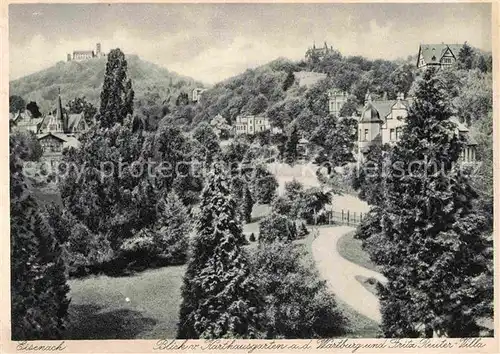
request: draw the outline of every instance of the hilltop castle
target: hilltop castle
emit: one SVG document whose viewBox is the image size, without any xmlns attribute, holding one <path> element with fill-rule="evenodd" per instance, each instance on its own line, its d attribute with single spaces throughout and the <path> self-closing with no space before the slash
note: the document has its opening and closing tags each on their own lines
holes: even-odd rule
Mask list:
<svg viewBox="0 0 500 354">
<path fill-rule="evenodd" d="M 101 52 L 101 44 L 97 42 L 96 46 L 96 50 L 77 50 L 73 51 L 73 54 L 68 53 L 67 56 L 67 61 L 80 61 L 95 58 L 100 58 L 105 56 L 105 54 Z"/>
<path fill-rule="evenodd" d="M 314 43 L 312 48 L 308 48 L 305 55 L 306 59 L 312 60 L 315 59 L 321 59 L 327 55 L 334 52 L 333 46 L 328 47 L 328 46 L 325 40 L 324 45 L 324 47 L 320 48 L 316 48 L 315 43 Z"/>
</svg>

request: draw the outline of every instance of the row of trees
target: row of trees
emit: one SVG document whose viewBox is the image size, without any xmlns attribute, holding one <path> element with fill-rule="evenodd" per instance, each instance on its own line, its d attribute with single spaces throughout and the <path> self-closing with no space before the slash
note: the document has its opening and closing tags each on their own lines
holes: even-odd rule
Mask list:
<svg viewBox="0 0 500 354">
<path fill-rule="evenodd" d="M 459 157 L 466 141 L 454 134 L 454 123 L 449 121 L 451 114 L 449 102 L 446 98 L 444 81 L 430 68 L 419 82 L 415 92 L 416 100 L 409 111 L 401 141 L 393 148 L 385 147 L 372 149 L 368 157 L 379 169 L 362 170 L 358 181 L 364 198 L 373 206 L 356 234 L 361 238 L 373 261 L 380 265 L 389 283 L 379 287 L 383 319 L 382 328 L 386 337 L 447 336 L 478 336 L 480 329 L 477 320 L 492 315 L 492 240 L 487 219 L 477 203 L 478 196 L 472 182 L 464 172 L 459 163 Z"/>
</svg>

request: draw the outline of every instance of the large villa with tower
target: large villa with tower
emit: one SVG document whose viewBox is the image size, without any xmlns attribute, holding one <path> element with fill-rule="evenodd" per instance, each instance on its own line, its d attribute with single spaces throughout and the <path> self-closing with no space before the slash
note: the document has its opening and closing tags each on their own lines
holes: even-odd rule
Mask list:
<svg viewBox="0 0 500 354">
<path fill-rule="evenodd" d="M 360 115 L 356 117 L 358 121 L 357 159 L 359 163 L 365 159 L 370 147 L 374 145 L 394 145 L 400 140 L 406 117 L 413 98 L 405 98 L 401 92 L 395 100 L 373 100 L 371 95 L 368 92 L 365 97 L 365 101 Z M 456 126 L 456 134 L 464 137 L 466 141 L 466 145 L 461 156 L 461 160 L 466 163 L 471 163 L 476 161 L 476 149 L 477 143 L 469 133 L 469 129 L 455 117 L 449 118 Z M 342 106 L 347 100 L 347 93 L 336 90 L 333 90 L 328 93 L 329 99 L 329 113 L 339 117 Z"/>
<path fill-rule="evenodd" d="M 408 97 L 406 100 L 403 94 L 399 94 L 396 100 L 372 100 L 370 94 L 367 94 L 362 112 L 358 119 L 358 161 L 363 161 L 370 146 L 387 144 L 394 145 L 400 140 L 402 131 L 405 124 L 405 119 L 408 114 L 408 109 L 413 99 Z M 466 145 L 461 156 L 461 160 L 466 163 L 470 163 L 476 161 L 476 149 L 477 143 L 469 133 L 469 129 L 454 116 L 449 119 L 456 125 L 455 134 L 465 137 Z"/>
</svg>

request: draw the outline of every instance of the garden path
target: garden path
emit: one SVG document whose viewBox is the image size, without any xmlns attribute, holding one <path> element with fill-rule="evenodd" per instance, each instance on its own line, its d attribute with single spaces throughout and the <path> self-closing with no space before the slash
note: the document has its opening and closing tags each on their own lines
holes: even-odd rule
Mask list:
<svg viewBox="0 0 500 354">
<path fill-rule="evenodd" d="M 319 228 L 319 234 L 312 244 L 312 252 L 314 260 L 322 278 L 326 280 L 330 289 L 335 295 L 361 314 L 379 323 L 381 322 L 381 317 L 378 298 L 364 287 L 356 278 L 356 276 L 363 276 L 369 278 L 374 278 L 383 283 L 387 282 L 385 278 L 382 274 L 363 267 L 347 260 L 340 255 L 337 249 L 337 243 L 342 236 L 347 233 L 356 230 L 352 227 L 346 226 L 333 226 L 325 228 Z"/>
</svg>

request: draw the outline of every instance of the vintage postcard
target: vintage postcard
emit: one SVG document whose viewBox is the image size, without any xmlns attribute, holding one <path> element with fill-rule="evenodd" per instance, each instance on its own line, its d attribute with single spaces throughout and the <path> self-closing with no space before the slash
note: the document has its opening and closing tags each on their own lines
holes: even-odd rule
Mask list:
<svg viewBox="0 0 500 354">
<path fill-rule="evenodd" d="M 125 3 L 11 3 L 2 5 L 2 130 L 4 146 L 2 157 L 2 351 L 8 353 L 63 352 L 151 353 L 156 352 L 230 353 L 309 352 L 377 353 L 428 352 L 492 353 L 499 351 L 494 301 L 495 247 L 494 182 L 498 169 L 498 73 L 498 2 L 431 3 L 285 2 L 249 3 Z"/>
</svg>

